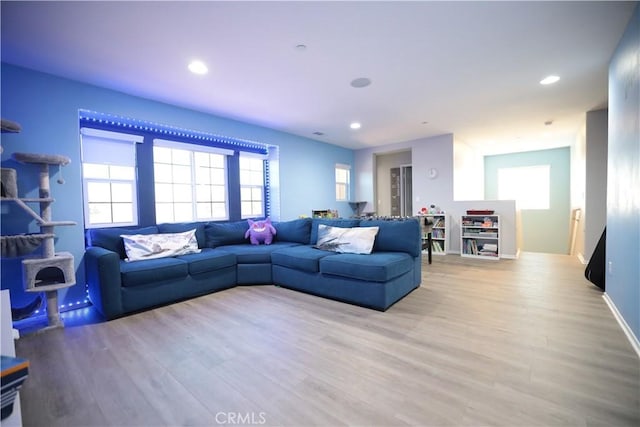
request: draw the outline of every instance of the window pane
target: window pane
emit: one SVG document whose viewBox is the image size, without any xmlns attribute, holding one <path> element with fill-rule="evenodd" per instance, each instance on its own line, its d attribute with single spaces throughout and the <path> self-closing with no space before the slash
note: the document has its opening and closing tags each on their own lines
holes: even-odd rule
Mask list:
<svg viewBox="0 0 640 427">
<path fill-rule="evenodd" d="M 209 203 L 197 203 L 197 219 L 207 219 L 212 217 L 211 212 L 211 204 Z"/>
<path fill-rule="evenodd" d="M 192 202 L 192 191 L 190 185 L 182 184 L 176 184 L 173 186 L 174 202 Z"/>
<path fill-rule="evenodd" d="M 220 168 L 224 168 L 225 166 L 225 156 L 221 154 L 210 154 L 210 163 L 211 167 Z"/>
<path fill-rule="evenodd" d="M 220 202 L 224 202 L 226 199 L 226 194 L 225 187 L 221 186 L 211 186 L 212 201 Z"/>
<path fill-rule="evenodd" d="M 111 183 L 112 199 L 113 202 L 127 202 L 131 203 L 133 200 L 133 189 L 131 183 Z"/>
<path fill-rule="evenodd" d="M 111 212 L 111 203 L 88 203 L 89 211 L 89 220 L 90 224 L 112 223 Z"/>
<path fill-rule="evenodd" d="M 250 185 L 263 185 L 263 175 L 262 171 L 251 172 L 251 178 L 249 184 Z"/>
<path fill-rule="evenodd" d="M 208 153 L 200 152 L 194 152 L 194 165 L 197 167 L 209 167 L 210 165 L 210 157 Z"/>
<path fill-rule="evenodd" d="M 111 190 L 109 182 L 87 182 L 87 195 L 89 203 L 102 202 L 111 202 Z"/>
<path fill-rule="evenodd" d="M 253 202 L 252 205 L 252 214 L 257 216 L 262 215 L 262 203 L 258 202 Z"/>
<path fill-rule="evenodd" d="M 336 196 L 337 200 L 346 200 L 347 196 L 346 195 L 346 186 L 343 184 L 336 184 Z"/>
<path fill-rule="evenodd" d="M 256 187 L 252 188 L 252 200 L 257 201 L 261 201 L 262 199 L 262 188 L 254 188 Z"/>
<path fill-rule="evenodd" d="M 243 185 L 250 185 L 251 173 L 249 170 L 245 170 L 241 169 L 240 172 L 240 183 Z"/>
<path fill-rule="evenodd" d="M 224 184 L 225 182 L 225 171 L 221 169 L 212 169 L 211 172 L 211 182 L 213 183 L 220 184 Z"/>
<path fill-rule="evenodd" d="M 133 221 L 133 207 L 132 203 L 114 203 L 112 207 L 113 213 L 113 223 L 129 223 Z"/>
<path fill-rule="evenodd" d="M 196 183 L 199 184 L 210 184 L 211 182 L 210 169 L 207 167 L 197 167 L 196 172 Z"/>
<path fill-rule="evenodd" d="M 173 222 L 173 204 L 167 203 L 156 203 L 156 220 L 157 224 L 169 222 Z"/>
<path fill-rule="evenodd" d="M 178 165 L 190 165 L 191 163 L 191 152 L 186 150 L 172 149 L 172 163 Z"/>
<path fill-rule="evenodd" d="M 174 219 L 176 222 L 185 221 L 189 221 L 193 219 L 192 203 L 174 203 Z"/>
<path fill-rule="evenodd" d="M 202 185 L 198 185 L 200 186 L 196 186 L 196 201 L 199 202 L 210 202 L 211 200 L 211 188 L 210 186 Z"/>
<path fill-rule="evenodd" d="M 212 206 L 212 218 L 226 218 L 226 213 L 225 204 L 223 203 L 213 203 Z"/>
<path fill-rule="evenodd" d="M 168 202 L 173 202 L 173 188 L 172 184 L 168 184 L 156 183 L 155 186 L 155 197 L 157 203 Z"/>
<path fill-rule="evenodd" d="M 252 202 L 248 201 L 245 201 L 241 202 L 241 208 L 242 216 L 252 216 L 252 210 L 251 212 L 252 206 Z"/>
<path fill-rule="evenodd" d="M 100 178 L 109 179 L 109 165 L 94 164 L 90 164 L 86 163 L 83 166 L 83 172 L 84 178 Z"/>
<path fill-rule="evenodd" d="M 172 182 L 173 177 L 172 170 L 172 166 L 167 164 L 162 164 L 154 163 L 154 178 L 155 182 L 159 182 L 168 183 Z"/>
<path fill-rule="evenodd" d="M 191 166 L 183 166 L 173 165 L 173 183 L 191 183 Z"/>
<path fill-rule="evenodd" d="M 154 146 L 153 150 L 154 162 L 155 163 L 163 163 L 167 164 L 171 163 L 171 149 L 163 147 L 160 147 Z"/>
</svg>

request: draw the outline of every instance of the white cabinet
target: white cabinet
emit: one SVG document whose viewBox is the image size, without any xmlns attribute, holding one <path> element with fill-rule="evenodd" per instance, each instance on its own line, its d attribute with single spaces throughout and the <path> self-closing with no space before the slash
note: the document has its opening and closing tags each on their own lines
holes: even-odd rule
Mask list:
<svg viewBox="0 0 640 427">
<path fill-rule="evenodd" d="M 461 256 L 467 257 L 496 260 L 500 258 L 500 219 L 499 215 L 482 215 L 463 215 L 460 222 L 461 226 L 460 234 L 461 238 Z"/>
</svg>

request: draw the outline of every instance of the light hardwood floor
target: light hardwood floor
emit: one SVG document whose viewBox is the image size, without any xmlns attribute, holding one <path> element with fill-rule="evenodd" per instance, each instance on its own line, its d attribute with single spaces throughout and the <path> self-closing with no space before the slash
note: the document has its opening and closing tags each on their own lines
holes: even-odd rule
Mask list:
<svg viewBox="0 0 640 427">
<path fill-rule="evenodd" d="M 30 375 L 21 392 L 24 426 L 76 426 L 237 425 L 338 426 L 342 425 L 497 426 L 640 426 L 640 361 L 603 300 L 601 292 L 583 278 L 583 266 L 569 256 L 524 253 L 519 260 L 481 261 L 450 255 L 434 258 L 433 265 L 424 264 L 422 286 L 383 313 L 272 286 L 239 287 L 104 323 L 90 324 L 21 337 L 16 344 L 18 355 L 30 359 Z"/>
</svg>

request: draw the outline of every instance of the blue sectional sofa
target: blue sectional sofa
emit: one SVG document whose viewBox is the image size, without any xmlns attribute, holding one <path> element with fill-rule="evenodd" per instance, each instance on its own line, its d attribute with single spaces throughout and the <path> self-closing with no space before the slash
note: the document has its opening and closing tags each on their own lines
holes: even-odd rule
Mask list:
<svg viewBox="0 0 640 427">
<path fill-rule="evenodd" d="M 272 284 L 324 297 L 383 311 L 419 286 L 421 281 L 421 247 L 420 226 L 416 219 L 393 220 L 341 219 L 305 219 L 273 223 L 277 233 L 272 245 L 251 245 L 244 236 L 248 226 L 247 221 L 229 222 L 200 222 L 159 225 L 141 228 L 108 228 L 88 230 L 85 263 L 89 297 L 94 306 L 109 320 L 141 310 L 241 285 Z M 127 262 L 122 234 L 150 234 L 183 232 L 196 228 L 196 236 L 201 252 L 173 257 Z M 371 254 L 338 253 L 315 248 L 320 224 L 342 227 L 379 226 Z"/>
</svg>

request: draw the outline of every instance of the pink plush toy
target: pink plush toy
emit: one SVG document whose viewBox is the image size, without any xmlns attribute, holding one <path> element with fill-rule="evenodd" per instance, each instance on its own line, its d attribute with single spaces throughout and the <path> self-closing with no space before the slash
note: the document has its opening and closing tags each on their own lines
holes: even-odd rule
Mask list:
<svg viewBox="0 0 640 427">
<path fill-rule="evenodd" d="M 276 230 L 271 223 L 270 218 L 266 218 L 268 219 L 262 221 L 258 221 L 248 220 L 249 225 L 249 229 L 245 232 L 245 238 L 250 238 L 250 242 L 254 245 L 258 245 L 262 242 L 267 245 L 271 244 L 273 240 L 273 236 L 276 235 Z"/>
</svg>

